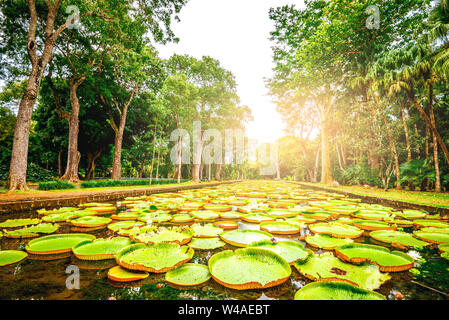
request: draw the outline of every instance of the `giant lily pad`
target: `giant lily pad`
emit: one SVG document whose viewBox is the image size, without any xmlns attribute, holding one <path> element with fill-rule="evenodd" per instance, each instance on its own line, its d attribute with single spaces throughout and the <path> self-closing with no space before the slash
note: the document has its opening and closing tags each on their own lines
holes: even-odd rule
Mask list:
<svg viewBox="0 0 449 320">
<path fill-rule="evenodd" d="M 4 236 L 10 238 L 30 238 L 39 236 L 41 234 L 49 234 L 55 232 L 59 227 L 59 225 L 55 224 L 46 223 L 43 223 L 29 227 L 24 228 L 11 231 L 6 231 L 4 232 Z"/>
<path fill-rule="evenodd" d="M 260 230 L 268 232 L 274 234 L 285 234 L 283 235 L 290 234 L 296 234 L 300 232 L 302 227 L 304 227 L 305 226 L 300 223 L 295 224 L 291 223 L 282 221 L 276 221 L 272 222 L 262 222 L 260 225 Z"/>
<path fill-rule="evenodd" d="M 139 214 L 135 212 L 122 212 L 117 214 L 111 215 L 111 218 L 114 220 L 124 221 L 131 220 L 135 220 L 139 218 Z"/>
<path fill-rule="evenodd" d="M 423 211 L 417 210 L 404 210 L 401 212 L 396 212 L 395 215 L 398 216 L 399 216 L 405 219 L 409 219 L 411 220 L 416 219 L 420 219 L 426 217 L 427 213 Z"/>
<path fill-rule="evenodd" d="M 159 228 L 153 231 L 147 233 L 143 233 L 133 237 L 136 241 L 144 243 L 176 243 L 180 245 L 184 245 L 191 241 L 193 233 L 187 228 L 170 227 L 172 228 Z"/>
<path fill-rule="evenodd" d="M 67 211 L 69 212 L 57 213 L 56 213 L 44 216 L 42 219 L 42 221 L 47 222 L 64 222 L 70 219 L 76 218 L 79 217 L 76 211 Z"/>
<path fill-rule="evenodd" d="M 398 251 L 391 251 L 386 248 L 380 246 L 365 244 L 354 243 L 337 247 L 335 250 L 336 256 L 344 261 L 356 264 L 360 264 L 365 262 L 377 264 L 382 272 L 398 272 L 411 269 L 414 265 L 414 259 L 405 253 Z"/>
<path fill-rule="evenodd" d="M 232 245 L 239 247 L 247 247 L 250 243 L 263 240 L 268 240 L 272 238 L 272 235 L 269 233 L 264 231 L 252 230 L 247 229 L 245 230 L 237 230 L 227 231 L 220 234 L 220 238 L 224 241 Z"/>
<path fill-rule="evenodd" d="M 224 246 L 225 242 L 222 241 L 218 238 L 193 238 L 189 244 L 188 242 L 188 246 L 194 249 L 201 250 L 212 250 L 220 248 Z"/>
<path fill-rule="evenodd" d="M 219 214 L 217 212 L 211 211 L 192 211 L 191 214 L 195 219 L 202 220 L 214 220 L 219 218 Z"/>
<path fill-rule="evenodd" d="M 39 223 L 41 221 L 38 219 L 9 219 L 1 223 L 0 224 L 0 228 L 10 228 L 21 227 L 31 225 L 35 225 Z"/>
<path fill-rule="evenodd" d="M 108 278 L 113 281 L 120 282 L 130 282 L 135 281 L 142 280 L 148 277 L 150 273 L 143 271 L 130 271 L 123 268 L 119 266 L 115 266 L 108 271 Z"/>
<path fill-rule="evenodd" d="M 62 208 L 49 210 L 45 209 L 41 209 L 37 210 L 37 213 L 41 215 L 47 215 L 63 213 L 67 212 L 76 211 L 78 210 L 78 208 L 72 207 L 60 207 Z"/>
<path fill-rule="evenodd" d="M 414 235 L 420 239 L 427 242 L 434 243 L 438 244 L 449 243 L 449 235 L 448 233 L 428 232 L 420 230 L 414 232 Z"/>
<path fill-rule="evenodd" d="M 70 221 L 71 224 L 78 227 L 87 227 L 92 228 L 105 226 L 110 223 L 113 219 L 103 217 L 93 216 L 87 216 L 79 218 Z"/>
<path fill-rule="evenodd" d="M 279 218 L 283 218 L 294 217 L 298 215 L 298 212 L 287 210 L 275 209 L 277 210 L 271 210 L 267 211 L 267 214 L 272 217 Z"/>
<path fill-rule="evenodd" d="M 159 273 L 163 273 L 175 268 L 189 261 L 193 256 L 194 250 L 187 246 L 183 246 L 173 243 L 159 243 L 147 245 L 140 243 L 123 248 L 116 255 L 116 262 L 121 266 L 127 269 Z"/>
<path fill-rule="evenodd" d="M 378 241 L 392 244 L 396 244 L 407 247 L 420 247 L 427 246 L 428 243 L 415 238 L 412 234 L 407 233 L 398 231 L 384 230 L 380 230 L 378 231 L 374 231 L 370 232 L 370 237 Z"/>
<path fill-rule="evenodd" d="M 368 290 L 357 287 L 348 283 L 334 281 L 330 282 L 319 282 L 309 283 L 296 292 L 294 299 L 297 300 L 386 300 L 385 296 L 373 291 Z"/>
<path fill-rule="evenodd" d="M 290 264 L 294 264 L 297 261 L 303 261 L 307 260 L 309 256 L 313 254 L 311 250 L 305 249 L 301 243 L 293 241 L 282 241 L 275 243 L 269 240 L 263 240 L 256 242 L 252 243 L 247 247 L 252 247 L 270 250 L 278 254 L 283 258 Z"/>
<path fill-rule="evenodd" d="M 382 220 L 390 218 L 390 213 L 386 211 L 366 210 L 359 210 L 359 211 L 352 215 L 356 218 L 358 218 L 370 220 Z"/>
<path fill-rule="evenodd" d="M 239 228 L 238 227 L 238 223 L 234 221 L 216 221 L 218 222 L 214 222 L 214 225 L 225 230 L 230 230 Z"/>
<path fill-rule="evenodd" d="M 363 230 L 369 231 L 382 230 L 395 230 L 398 228 L 393 226 L 392 226 L 386 222 L 382 221 L 375 220 L 355 219 L 353 221 L 353 225 Z"/>
<path fill-rule="evenodd" d="M 179 224 L 193 222 L 194 220 L 194 218 L 189 214 L 183 213 L 185 214 L 174 214 L 172 217 L 171 223 L 175 223 Z"/>
<path fill-rule="evenodd" d="M 204 205 L 204 209 L 207 210 L 222 212 L 230 211 L 232 210 L 232 206 L 227 206 L 221 205 L 212 204 L 208 205 Z"/>
<path fill-rule="evenodd" d="M 234 251 L 228 250 L 215 254 L 210 258 L 208 263 L 210 272 L 214 280 L 226 287 L 239 290 L 252 289 L 263 289 L 279 285 L 288 280 L 291 274 L 291 268 L 287 261 L 277 254 L 269 250 L 256 248 L 245 248 L 243 249 L 238 249 Z"/>
<path fill-rule="evenodd" d="M 72 247 L 83 241 L 95 239 L 95 236 L 89 234 L 75 233 L 69 234 L 62 234 L 52 235 L 46 236 L 31 240 L 26 246 L 25 248 L 28 253 L 41 255 L 56 254 L 68 252 L 71 252 Z"/>
<path fill-rule="evenodd" d="M 144 224 L 143 222 L 139 222 L 130 220 L 125 220 L 127 221 L 121 221 L 109 224 L 107 227 L 110 230 L 116 232 L 123 229 L 130 229 L 130 228 L 143 226 Z"/>
<path fill-rule="evenodd" d="M 100 260 L 113 259 L 115 254 L 124 247 L 128 246 L 132 243 L 130 239 L 125 237 L 115 237 L 110 239 L 98 239 L 91 241 L 84 241 L 76 245 L 72 249 L 73 253 L 78 259 L 85 260 Z"/>
<path fill-rule="evenodd" d="M 309 225 L 309 228 L 313 233 L 326 234 L 332 235 L 333 237 L 340 238 L 358 238 L 363 234 L 363 230 L 351 225 L 336 223 L 330 222 L 332 223 L 320 223 Z"/>
<path fill-rule="evenodd" d="M 91 211 L 95 211 L 96 213 L 96 215 L 102 215 L 113 214 L 117 212 L 117 211 L 116 207 L 112 206 L 95 206 L 93 207 L 88 207 L 88 210 Z"/>
<path fill-rule="evenodd" d="M 443 221 L 435 220 L 418 219 L 413 221 L 414 225 L 421 227 L 436 227 L 447 228 L 449 227 L 449 223 Z"/>
<path fill-rule="evenodd" d="M 321 221 L 330 220 L 338 217 L 338 215 L 334 213 L 325 212 L 321 211 L 311 212 L 313 211 L 307 212 L 309 211 L 305 211 L 301 213 L 301 216 L 312 219 Z"/>
<path fill-rule="evenodd" d="M 198 224 L 194 224 L 191 228 L 194 234 L 194 237 L 203 238 L 211 238 L 218 237 L 221 232 L 222 234 L 223 230 L 223 229 L 216 226 L 212 224 L 208 224 L 202 225 Z"/>
<path fill-rule="evenodd" d="M 220 218 L 226 220 L 237 220 L 241 218 L 242 214 L 240 213 L 235 212 L 231 211 L 226 211 L 228 212 L 223 212 L 219 214 Z"/>
<path fill-rule="evenodd" d="M 171 214 L 158 212 L 153 212 L 149 213 L 146 213 L 142 215 L 139 217 L 139 221 L 148 222 L 154 222 L 158 223 L 167 222 L 171 220 L 172 220 L 173 216 Z"/>
<path fill-rule="evenodd" d="M 17 250 L 3 250 L 1 251 L 0 252 L 0 267 L 16 263 L 21 261 L 25 259 L 28 255 L 26 252 Z"/>
<path fill-rule="evenodd" d="M 346 244 L 351 243 L 354 241 L 352 239 L 346 238 L 335 238 L 327 234 L 316 234 L 312 236 L 307 236 L 305 239 L 306 243 L 313 247 L 319 248 L 327 250 L 332 250 L 337 247 Z"/>
<path fill-rule="evenodd" d="M 244 221 L 251 223 L 258 223 L 272 221 L 276 221 L 276 218 L 270 216 L 266 214 L 253 213 L 251 214 L 244 215 L 240 218 Z"/>
<path fill-rule="evenodd" d="M 211 277 L 208 266 L 192 263 L 187 263 L 178 267 L 167 272 L 165 276 L 165 281 L 172 284 L 180 286 L 197 286 L 202 284 L 208 281 Z"/>
<path fill-rule="evenodd" d="M 333 281 L 331 280 L 343 281 L 360 287 L 365 289 L 372 290 L 379 288 L 383 283 L 390 279 L 390 275 L 381 273 L 378 266 L 370 264 L 358 266 L 342 262 L 342 261 L 335 257 L 329 251 L 319 256 L 315 255 L 309 258 L 306 263 L 302 264 L 298 262 L 294 265 L 300 273 L 307 278 L 314 281 Z"/>
</svg>

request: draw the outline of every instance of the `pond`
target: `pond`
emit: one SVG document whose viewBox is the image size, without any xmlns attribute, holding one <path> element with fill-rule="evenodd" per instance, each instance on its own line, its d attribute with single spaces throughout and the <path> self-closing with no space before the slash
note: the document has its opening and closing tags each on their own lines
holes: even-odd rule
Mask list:
<svg viewBox="0 0 449 320">
<path fill-rule="evenodd" d="M 370 205 L 335 194 L 309 190 L 285 182 L 255 181 L 194 190 L 125 199 L 111 205 L 89 204 L 75 212 L 91 211 L 85 216 L 107 218 L 102 226 L 84 227 L 79 224 L 99 221 L 71 216 L 61 222 L 56 217 L 54 212 L 27 212 L 0 216 L 0 225 L 7 220 L 36 218 L 56 222 L 59 227 L 53 234 L 82 233 L 105 239 L 126 235 L 129 230 L 148 229 L 129 235 L 134 241 L 146 242 L 149 247 L 154 246 L 152 239 L 173 233 L 179 234 L 191 232 L 182 245 L 187 247 L 194 239 L 213 239 L 222 246 L 216 249 L 194 250 L 188 262 L 207 266 L 211 257 L 225 250 L 245 250 L 252 245 L 244 242 L 259 234 L 230 233 L 234 230 L 265 230 L 259 235 L 274 246 L 287 241 L 298 243 L 308 257 L 291 263 L 285 257 L 279 258 L 280 264 L 290 263 L 291 271 L 284 277 L 280 268 L 271 267 L 272 256 L 267 254 L 262 270 L 254 262 L 246 263 L 247 259 L 236 256 L 228 258 L 243 264 L 234 271 L 237 275 L 226 274 L 219 266 L 226 258 L 214 259 L 212 278 L 203 283 L 189 287 L 176 285 L 165 280 L 166 272 L 157 273 L 151 272 L 143 281 L 119 282 L 107 278 L 109 270 L 117 265 L 117 259 L 85 260 L 77 258 L 72 251 L 58 254 L 29 254 L 24 260 L 0 267 L 0 299 L 54 299 L 58 300 L 139 299 L 153 300 L 186 299 L 238 299 L 247 300 L 266 299 L 293 300 L 298 291 L 318 278 L 328 278 L 379 293 L 387 299 L 430 300 L 448 299 L 449 287 L 449 260 L 443 258 L 436 242 L 443 243 L 449 227 L 443 217 L 408 210 L 398 211 L 378 205 Z M 412 262 L 404 271 L 385 272 L 379 268 L 383 263 L 365 262 L 358 266 L 342 260 L 335 252 L 346 244 L 374 244 L 356 252 L 356 256 L 366 249 L 386 248 L 403 253 L 396 256 Z M 15 250 L 26 252 L 28 242 L 47 236 L 39 231 L 37 237 L 23 238 L 26 232 L 18 235 L 11 231 L 20 230 L 24 225 L 15 227 L 0 227 L 4 234 L 0 242 L 0 251 Z M 250 277 L 252 273 L 268 279 L 278 280 L 282 283 L 260 289 L 249 288 L 245 290 L 234 289 L 228 282 L 239 277 Z M 128 219 L 143 221 L 142 226 L 113 231 L 107 225 Z M 69 266 L 79 270 L 79 289 L 67 285 L 71 275 Z M 224 221 L 237 223 L 237 229 L 220 230 L 211 226 Z M 405 232 L 411 238 L 389 241 L 398 231 L 402 236 Z M 201 232 L 215 232 L 216 229 L 221 233 L 211 234 L 216 238 L 201 238 Z M 178 223 L 171 222 L 175 214 L 182 214 Z M 362 272 L 369 272 L 367 280 L 360 280 Z M 325 243 L 329 242 L 339 244 L 331 250 Z M 198 229 L 193 233 L 194 226 L 207 226 L 212 228 Z M 441 235 L 435 242 L 433 234 Z M 260 249 L 263 255 L 270 250 Z M 377 285 L 371 281 L 376 276 Z M 321 259 L 327 257 L 330 264 Z M 330 271 L 334 276 L 325 276 Z M 318 259 L 313 265 L 311 259 Z M 44 218 L 52 216 L 56 219 Z"/>
</svg>

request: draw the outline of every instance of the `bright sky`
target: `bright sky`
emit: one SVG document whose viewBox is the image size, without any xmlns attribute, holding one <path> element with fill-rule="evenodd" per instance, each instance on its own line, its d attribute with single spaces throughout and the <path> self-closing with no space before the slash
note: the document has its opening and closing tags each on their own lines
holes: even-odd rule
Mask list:
<svg viewBox="0 0 449 320">
<path fill-rule="evenodd" d="M 219 60 L 223 67 L 234 73 L 238 86 L 238 92 L 242 105 L 248 105 L 252 110 L 254 121 L 247 125 L 247 134 L 250 139 L 256 139 L 259 143 L 272 142 L 283 136 L 284 125 L 271 99 L 267 94 L 264 79 L 271 77 L 273 66 L 271 44 L 269 34 L 274 28 L 268 16 L 269 8 L 295 3 L 298 8 L 303 6 L 303 0 L 190 0 L 180 13 L 181 22 L 174 25 L 173 29 L 176 35 L 180 40 L 178 44 L 170 44 L 162 47 L 158 46 L 162 57 L 167 58 L 174 54 L 188 54 L 197 58 L 207 55 Z"/>
</svg>

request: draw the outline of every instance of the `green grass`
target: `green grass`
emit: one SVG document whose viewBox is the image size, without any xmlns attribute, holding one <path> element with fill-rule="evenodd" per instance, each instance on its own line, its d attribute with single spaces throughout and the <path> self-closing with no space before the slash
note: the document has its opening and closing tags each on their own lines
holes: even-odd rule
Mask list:
<svg viewBox="0 0 449 320">
<path fill-rule="evenodd" d="M 428 192 L 414 191 L 390 189 L 386 191 L 376 188 L 366 188 L 359 186 L 343 186 L 333 187 L 319 183 L 315 183 L 301 182 L 301 184 L 325 188 L 336 191 L 342 191 L 364 196 L 372 196 L 392 200 L 402 201 L 416 204 L 427 205 L 442 208 L 449 208 L 449 193 L 442 193 Z"/>
</svg>

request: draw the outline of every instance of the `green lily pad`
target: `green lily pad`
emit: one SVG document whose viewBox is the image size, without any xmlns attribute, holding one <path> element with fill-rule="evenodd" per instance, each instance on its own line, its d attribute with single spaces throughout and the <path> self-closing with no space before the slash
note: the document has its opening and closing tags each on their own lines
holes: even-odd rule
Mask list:
<svg viewBox="0 0 449 320">
<path fill-rule="evenodd" d="M 171 220 L 172 220 L 173 216 L 171 214 L 165 213 L 152 212 L 150 213 L 146 213 L 140 216 L 138 220 L 144 222 L 151 222 L 158 223 L 167 222 Z"/>
<path fill-rule="evenodd" d="M 19 262 L 26 258 L 28 255 L 26 252 L 17 250 L 3 250 L 1 251 L 0 252 L 0 267 L 1 267 Z"/>
<path fill-rule="evenodd" d="M 227 231 L 220 234 L 220 238 L 224 241 L 232 245 L 239 247 L 245 247 L 254 242 L 264 240 L 270 240 L 273 236 L 269 233 L 264 231 L 252 230 L 247 229 L 245 230 L 237 230 Z"/>
<path fill-rule="evenodd" d="M 195 219 L 202 220 L 214 220 L 219 218 L 219 214 L 217 212 L 211 211 L 192 211 L 191 214 Z"/>
<path fill-rule="evenodd" d="M 143 226 L 145 224 L 142 222 L 135 221 L 129 220 L 125 220 L 127 221 L 122 221 L 109 224 L 107 227 L 110 230 L 115 232 L 124 229 L 130 229 L 130 228 Z"/>
<path fill-rule="evenodd" d="M 305 242 L 311 246 L 327 250 L 332 250 L 337 247 L 346 244 L 353 243 L 353 240 L 348 238 L 335 238 L 327 234 L 316 234 L 312 236 L 308 236 L 305 238 Z"/>
<path fill-rule="evenodd" d="M 428 245 L 428 243 L 415 238 L 412 234 L 407 233 L 399 231 L 385 230 L 381 230 L 375 231 L 370 232 L 370 237 L 378 241 L 393 244 L 397 244 L 408 247 L 423 247 Z"/>
<path fill-rule="evenodd" d="M 58 213 L 47 215 L 42 218 L 42 221 L 47 222 L 53 222 L 51 223 L 60 222 L 64 222 L 70 219 L 77 218 L 78 216 L 79 215 L 75 212 L 77 211 L 67 211 L 69 212 Z"/>
<path fill-rule="evenodd" d="M 370 220 L 382 220 L 390 218 L 390 212 L 385 211 L 367 210 L 358 210 L 353 216 L 356 218 L 358 218 Z"/>
<path fill-rule="evenodd" d="M 263 240 L 256 242 L 252 243 L 247 247 L 252 247 L 270 250 L 279 255 L 286 260 L 289 264 L 293 264 L 297 261 L 303 261 L 308 260 L 309 256 L 313 254 L 311 250 L 305 248 L 301 243 L 293 241 L 282 241 L 275 243 L 269 240 Z"/>
<path fill-rule="evenodd" d="M 276 221 L 276 218 L 273 217 L 266 214 L 256 213 L 252 213 L 250 214 L 242 215 L 241 219 L 247 222 L 254 223 L 258 223 L 272 221 Z"/>
<path fill-rule="evenodd" d="M 187 263 L 178 267 L 167 272 L 165 276 L 165 280 L 166 282 L 180 286 L 197 286 L 202 284 L 208 281 L 211 277 L 208 266 L 197 264 L 191 263 Z"/>
<path fill-rule="evenodd" d="M 436 233 L 449 234 L 449 228 L 433 227 L 426 227 L 422 228 L 418 231 L 429 233 Z"/>
<path fill-rule="evenodd" d="M 63 213 L 76 211 L 79 210 L 78 208 L 74 207 L 62 207 L 58 209 L 46 210 L 48 209 L 41 209 L 37 210 L 37 213 L 41 215 L 47 215 Z"/>
<path fill-rule="evenodd" d="M 129 282 L 142 280 L 148 277 L 149 273 L 148 272 L 140 271 L 130 271 L 123 268 L 119 266 L 115 266 L 108 271 L 108 278 L 113 281 L 120 282 Z"/>
<path fill-rule="evenodd" d="M 379 288 L 384 283 L 391 278 L 388 274 L 381 273 L 377 265 L 367 264 L 358 266 L 342 262 L 342 261 L 335 257 L 329 251 L 319 256 L 315 255 L 309 258 L 306 263 L 300 264 L 298 261 L 295 265 L 296 269 L 305 277 L 314 281 L 324 281 L 335 280 L 347 282 L 365 289 L 372 290 Z"/>
<path fill-rule="evenodd" d="M 309 225 L 309 228 L 313 233 L 326 234 L 332 235 L 333 237 L 340 238 L 358 238 L 363 234 L 363 230 L 351 225 L 335 223 L 334 221 L 329 223 L 320 223 Z"/>
<path fill-rule="evenodd" d="M 186 244 L 192 240 L 193 234 L 188 228 L 182 228 L 173 227 L 169 228 L 159 228 L 153 231 L 146 233 L 142 233 L 132 238 L 138 242 L 147 243 L 176 243 L 180 245 Z"/>
<path fill-rule="evenodd" d="M 218 237 L 221 232 L 222 234 L 223 230 L 223 229 L 209 223 L 209 224 L 202 225 L 198 224 L 195 224 L 191 226 L 191 230 L 193 231 L 194 237 L 201 238 L 211 238 Z"/>
<path fill-rule="evenodd" d="M 214 225 L 225 230 L 233 229 L 237 229 L 238 227 L 238 223 L 235 221 L 216 221 L 218 222 L 214 222 Z"/>
<path fill-rule="evenodd" d="M 226 211 L 228 212 L 223 212 L 219 214 L 219 216 L 221 219 L 228 220 L 237 220 L 241 218 L 242 214 L 236 212 L 230 211 Z"/>
<path fill-rule="evenodd" d="M 212 250 L 220 248 L 224 246 L 225 242 L 222 241 L 218 238 L 193 238 L 189 244 L 188 242 L 188 246 L 194 249 L 201 250 Z"/>
<path fill-rule="evenodd" d="M 360 264 L 365 262 L 377 264 L 382 272 L 398 272 L 411 269 L 414 265 L 414 259 L 405 253 L 398 251 L 391 251 L 386 248 L 380 246 L 365 244 L 354 243 L 337 247 L 335 250 L 336 256 L 344 261 L 356 264 Z"/>
<path fill-rule="evenodd" d="M 420 230 L 418 231 L 414 231 L 414 235 L 420 239 L 427 242 L 440 244 L 445 243 L 449 243 L 449 234 L 447 233 L 427 232 Z"/>
<path fill-rule="evenodd" d="M 276 210 L 271 210 L 267 211 L 267 214 L 270 216 L 277 218 L 283 218 L 294 217 L 298 215 L 300 213 L 298 212 L 297 212 L 289 210 L 275 209 Z"/>
<path fill-rule="evenodd" d="M 85 260 L 100 260 L 113 259 L 115 254 L 124 247 L 128 246 L 132 243 L 129 238 L 121 237 L 115 237 L 110 239 L 96 239 L 92 241 L 84 241 L 75 245 L 72 249 L 73 253 L 78 259 Z"/>
<path fill-rule="evenodd" d="M 449 244 L 445 243 L 438 245 L 439 250 L 442 252 L 449 252 Z"/>
<path fill-rule="evenodd" d="M 71 252 L 72 247 L 83 241 L 90 240 L 94 240 L 95 236 L 89 234 L 75 233 L 69 234 L 62 234 L 52 235 L 46 236 L 31 240 L 26 246 L 25 248 L 28 253 L 42 255 L 63 253 L 67 252 Z"/>
<path fill-rule="evenodd" d="M 187 214 L 174 214 L 172 217 L 171 223 L 186 223 L 194 221 L 194 219 L 191 215 Z"/>
<path fill-rule="evenodd" d="M 268 232 L 274 234 L 295 234 L 300 233 L 301 229 L 301 228 L 305 227 L 305 225 L 298 222 L 296 224 L 288 222 L 280 221 L 276 221 L 272 222 L 264 222 L 260 223 L 260 230 Z"/>
<path fill-rule="evenodd" d="M 147 245 L 140 243 L 123 248 L 116 255 L 116 260 L 118 264 L 126 269 L 144 271 L 158 273 L 163 273 L 173 269 L 189 261 L 194 256 L 194 250 L 187 246 L 183 246 L 173 243 L 159 243 Z"/>
<path fill-rule="evenodd" d="M 313 219 L 322 221 L 325 220 L 329 220 L 337 216 L 336 214 L 322 211 L 310 212 L 309 212 L 306 211 L 301 213 L 301 216 L 308 218 L 312 218 Z"/>
<path fill-rule="evenodd" d="M 10 238 L 25 238 L 36 237 L 40 235 L 41 234 L 49 234 L 55 232 L 59 227 L 59 225 L 55 224 L 46 223 L 43 223 L 29 227 L 24 228 L 11 231 L 6 231 L 4 232 L 4 236 Z"/>
<path fill-rule="evenodd" d="M 397 228 L 392 226 L 388 223 L 383 221 L 373 220 L 358 219 L 354 219 L 352 224 L 360 229 L 368 231 L 383 230 L 396 230 Z"/>
<path fill-rule="evenodd" d="M 423 218 L 426 217 L 427 213 L 419 210 L 404 210 L 401 212 L 396 212 L 395 215 L 401 217 L 405 219 L 410 219 L 410 220 Z"/>
<path fill-rule="evenodd" d="M 203 206 L 205 210 L 217 211 L 221 212 L 230 211 L 232 210 L 232 206 L 218 205 L 212 204 L 208 204 L 210 205 L 205 205 Z"/>
<path fill-rule="evenodd" d="M 10 228 L 21 227 L 31 225 L 35 225 L 40 223 L 40 220 L 38 219 L 9 219 L 1 223 L 0 224 L 0 228 Z"/>
<path fill-rule="evenodd" d="M 306 285 L 296 292 L 294 299 L 297 300 L 386 300 L 385 296 L 373 291 L 363 289 L 347 283 L 341 282 L 314 282 Z"/>
<path fill-rule="evenodd" d="M 139 218 L 139 214 L 135 212 L 120 212 L 120 213 L 112 215 L 111 216 L 112 219 L 115 220 L 125 221 L 130 220 L 135 220 Z"/>
<path fill-rule="evenodd" d="M 111 222 L 112 222 L 112 219 L 103 217 L 93 216 L 84 216 L 86 217 L 81 217 L 70 221 L 71 224 L 78 227 L 98 227 L 105 226 Z"/>
<path fill-rule="evenodd" d="M 215 281 L 229 288 L 241 290 L 252 289 L 258 289 L 267 288 L 279 285 L 288 280 L 291 274 L 291 268 L 287 261 L 277 254 L 269 250 L 256 248 L 246 248 L 242 249 L 238 249 L 234 251 L 228 250 L 215 254 L 210 258 L 208 263 L 210 272 Z"/>
<path fill-rule="evenodd" d="M 449 223 L 443 221 L 435 220 L 418 219 L 413 221 L 414 225 L 421 227 L 434 227 L 449 228 Z"/>
</svg>

